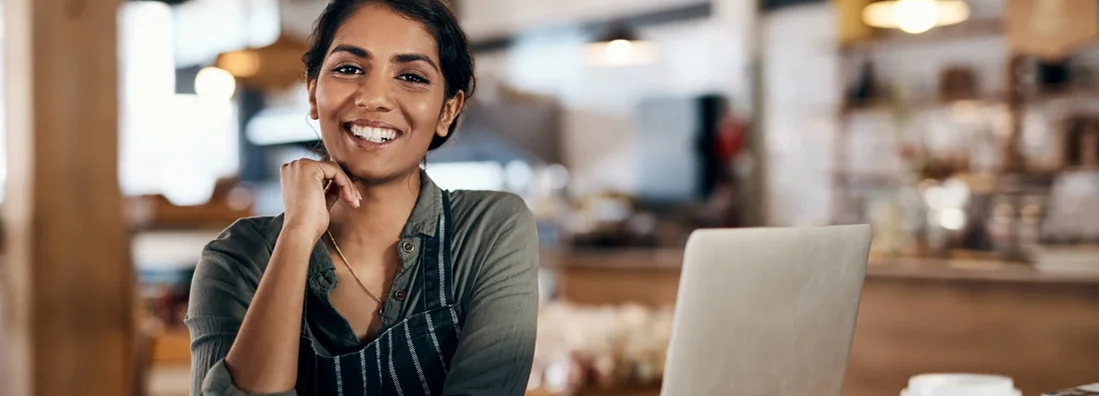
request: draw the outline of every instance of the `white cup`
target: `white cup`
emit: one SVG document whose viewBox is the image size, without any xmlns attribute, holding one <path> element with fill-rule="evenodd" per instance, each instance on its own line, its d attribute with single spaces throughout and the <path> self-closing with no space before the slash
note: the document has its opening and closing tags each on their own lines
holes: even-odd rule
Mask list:
<svg viewBox="0 0 1099 396">
<path fill-rule="evenodd" d="M 1020 396 L 1021 394 L 1014 386 L 1012 379 L 1004 376 L 977 374 L 922 374 L 910 378 L 907 388 L 901 392 L 901 396 Z"/>
</svg>

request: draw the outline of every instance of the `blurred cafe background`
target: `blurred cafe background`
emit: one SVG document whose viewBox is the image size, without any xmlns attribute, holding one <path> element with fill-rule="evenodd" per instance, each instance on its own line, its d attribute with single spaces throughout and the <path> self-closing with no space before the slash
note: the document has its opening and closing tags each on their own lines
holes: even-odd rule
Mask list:
<svg viewBox="0 0 1099 396">
<path fill-rule="evenodd" d="M 853 396 L 897 395 L 912 375 L 929 372 L 973 372 L 1009 375 L 1027 396 L 1099 380 L 1099 0 L 451 0 L 450 4 L 470 36 L 479 84 L 454 140 L 427 156 L 426 172 L 443 188 L 505 190 L 521 195 L 536 215 L 541 242 L 541 316 L 530 396 L 658 395 L 684 244 L 690 232 L 698 228 L 873 224 L 874 240 L 843 394 Z M 78 358 L 123 345 L 135 358 L 125 373 L 134 395 L 175 396 L 188 394 L 189 340 L 183 322 L 191 275 L 202 246 L 238 217 L 281 213 L 278 164 L 313 154 L 319 128 L 308 117 L 300 56 L 325 0 L 244 0 L 80 1 L 2 0 L 4 91 L 0 179 L 5 179 L 0 294 L 5 322 L 0 328 L 0 358 L 8 363 L 0 385 L 26 388 L 93 389 L 107 382 L 76 383 L 44 374 L 48 362 L 60 362 L 68 374 L 105 363 Z M 118 324 L 91 314 L 83 306 L 134 308 L 132 321 L 115 309 Z M 61 64 L 70 61 L 99 71 L 69 76 Z M 116 299 L 114 305 L 93 304 L 94 298 Z"/>
</svg>

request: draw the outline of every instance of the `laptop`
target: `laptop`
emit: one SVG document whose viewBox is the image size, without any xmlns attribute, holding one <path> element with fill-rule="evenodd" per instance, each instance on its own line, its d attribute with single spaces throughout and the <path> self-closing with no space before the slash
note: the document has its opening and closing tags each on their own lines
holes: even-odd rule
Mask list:
<svg viewBox="0 0 1099 396">
<path fill-rule="evenodd" d="M 688 240 L 679 286 L 672 333 L 661 396 L 760 396 L 793 395 L 833 396 L 840 395 L 852 341 L 871 241 L 871 228 L 865 225 L 801 228 L 711 229 L 694 231 Z"/>
</svg>

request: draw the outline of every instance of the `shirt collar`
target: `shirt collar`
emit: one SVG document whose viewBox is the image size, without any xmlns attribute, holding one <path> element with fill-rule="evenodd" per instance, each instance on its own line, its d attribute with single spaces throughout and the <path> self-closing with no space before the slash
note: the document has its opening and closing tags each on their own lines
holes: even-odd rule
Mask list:
<svg viewBox="0 0 1099 396">
<path fill-rule="evenodd" d="M 421 234 L 430 237 L 435 236 L 438 224 L 438 220 L 442 212 L 442 191 L 424 171 L 420 169 L 420 189 L 417 200 L 402 233 L 402 237 L 406 237 L 415 236 Z"/>
<path fill-rule="evenodd" d="M 442 213 L 442 191 L 427 175 L 424 171 L 420 169 L 420 192 L 409 218 L 402 232 L 402 238 L 413 237 L 421 234 L 430 237 L 434 237 L 438 226 L 438 220 Z M 318 242 L 310 258 L 309 273 L 310 289 L 322 297 L 334 288 L 337 282 L 334 271 L 334 265 L 331 260 L 327 249 L 323 243 Z M 281 226 L 283 215 L 279 215 L 277 220 L 278 226 L 272 228 L 273 235 L 276 239 Z"/>
</svg>

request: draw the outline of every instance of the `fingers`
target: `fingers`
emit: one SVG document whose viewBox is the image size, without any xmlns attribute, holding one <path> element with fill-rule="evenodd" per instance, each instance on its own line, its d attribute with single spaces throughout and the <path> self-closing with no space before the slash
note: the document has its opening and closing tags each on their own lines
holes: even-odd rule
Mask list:
<svg viewBox="0 0 1099 396">
<path fill-rule="evenodd" d="M 315 161 L 308 159 L 296 160 L 284 165 L 284 168 L 288 167 L 295 168 L 322 183 L 326 196 L 330 194 L 335 195 L 342 199 L 351 206 L 357 208 L 361 200 L 361 195 L 355 188 L 351 180 L 342 169 L 336 164 L 332 162 Z"/>
<path fill-rule="evenodd" d="M 338 186 L 330 180 L 325 182 L 325 193 L 326 207 L 330 210 L 336 201 L 340 199 L 344 190 Z"/>
<path fill-rule="evenodd" d="M 322 173 L 321 180 L 329 180 L 338 191 L 340 197 L 353 207 L 358 208 L 361 200 L 361 195 L 355 188 L 351 180 L 342 169 L 336 164 L 332 162 L 313 162 Z"/>
</svg>

